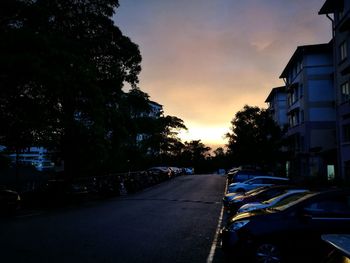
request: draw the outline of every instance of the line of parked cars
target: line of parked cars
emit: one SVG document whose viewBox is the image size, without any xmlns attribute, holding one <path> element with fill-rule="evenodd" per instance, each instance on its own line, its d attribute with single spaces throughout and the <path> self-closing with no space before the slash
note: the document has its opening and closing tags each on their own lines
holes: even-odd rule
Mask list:
<svg viewBox="0 0 350 263">
<path fill-rule="evenodd" d="M 260 175 L 256 173 L 249 179 L 243 182 L 235 181 L 241 177 L 234 175 L 228 178 L 229 183 L 228 191 L 223 198 L 223 205 L 227 215 L 227 221 L 220 231 L 222 249 L 236 262 L 350 262 L 350 261 L 335 261 L 335 256 L 331 257 L 329 253 L 342 254 L 336 258 L 344 258 L 344 249 L 339 252 L 339 248 L 328 240 L 335 235 L 347 241 L 347 251 L 350 251 L 350 237 L 344 238 L 344 234 L 350 234 L 350 189 L 325 189 L 316 191 L 301 187 L 294 186 L 285 178 L 274 177 L 269 178 L 265 175 Z M 264 180 L 274 178 L 274 181 L 264 181 Z"/>
</svg>

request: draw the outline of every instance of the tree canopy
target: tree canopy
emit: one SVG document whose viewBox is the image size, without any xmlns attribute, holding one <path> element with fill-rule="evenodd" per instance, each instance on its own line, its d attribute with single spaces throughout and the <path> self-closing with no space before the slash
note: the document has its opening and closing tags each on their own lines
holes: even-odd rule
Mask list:
<svg viewBox="0 0 350 263">
<path fill-rule="evenodd" d="M 65 170 L 73 175 L 75 167 L 89 166 L 90 162 L 97 168 L 101 168 L 108 157 L 110 139 L 125 132 L 123 120 L 126 113 L 121 113 L 120 106 L 124 98 L 122 88 L 125 82 L 129 83 L 134 90 L 137 86 L 141 57 L 138 46 L 122 34 L 111 18 L 119 4 L 117 0 L 105 0 L 87 1 L 65 0 L 50 1 L 44 0 L 4 0 L 0 4 L 0 120 L 2 124 L 0 130 L 0 144 L 17 149 L 40 144 L 60 151 L 65 161 Z"/>
<path fill-rule="evenodd" d="M 237 112 L 231 122 L 231 132 L 227 133 L 226 136 L 229 141 L 227 146 L 229 153 L 233 158 L 232 159 L 238 164 L 262 165 L 261 166 L 269 165 L 277 161 L 281 148 L 281 143 L 282 133 L 280 129 L 271 117 L 268 110 L 257 107 L 245 105 L 243 109 Z"/>
</svg>

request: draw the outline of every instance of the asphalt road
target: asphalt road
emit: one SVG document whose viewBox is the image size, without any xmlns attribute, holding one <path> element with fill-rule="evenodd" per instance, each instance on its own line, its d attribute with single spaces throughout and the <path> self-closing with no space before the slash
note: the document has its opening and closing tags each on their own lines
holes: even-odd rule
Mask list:
<svg viewBox="0 0 350 263">
<path fill-rule="evenodd" d="M 222 262 L 221 251 L 215 249 L 214 239 L 221 211 L 221 200 L 225 185 L 225 178 L 218 175 L 193 175 L 178 177 L 136 194 L 114 198 L 108 200 L 95 202 L 87 202 L 80 206 L 64 208 L 55 211 L 30 214 L 0 220 L 0 263 L 15 262 L 35 263 L 46 262 L 100 262 L 126 263 L 131 262 Z"/>
</svg>

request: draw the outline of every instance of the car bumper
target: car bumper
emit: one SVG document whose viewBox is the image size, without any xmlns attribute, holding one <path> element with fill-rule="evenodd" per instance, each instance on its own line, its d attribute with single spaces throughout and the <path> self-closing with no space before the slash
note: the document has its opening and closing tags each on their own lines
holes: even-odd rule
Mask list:
<svg viewBox="0 0 350 263">
<path fill-rule="evenodd" d="M 238 258 L 242 257 L 248 259 L 251 255 L 252 250 L 253 252 L 253 244 L 252 240 L 242 237 L 235 231 L 232 231 L 224 227 L 224 228 L 221 229 L 220 234 L 220 241 L 222 250 L 226 253 L 231 254 Z"/>
</svg>

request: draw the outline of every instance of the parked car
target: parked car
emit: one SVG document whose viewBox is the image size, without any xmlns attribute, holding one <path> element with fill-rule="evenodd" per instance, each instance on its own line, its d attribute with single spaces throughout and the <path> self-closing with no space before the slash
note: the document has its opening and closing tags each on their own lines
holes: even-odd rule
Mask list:
<svg viewBox="0 0 350 263">
<path fill-rule="evenodd" d="M 287 178 L 270 176 L 257 176 L 253 178 L 243 182 L 233 183 L 229 185 L 228 189 L 228 193 L 237 192 L 245 192 L 262 186 L 266 186 L 280 184 L 287 184 L 289 180 Z"/>
<path fill-rule="evenodd" d="M 246 192 L 237 192 L 225 194 L 222 200 L 224 208 L 225 209 L 227 210 L 229 206 L 233 199 L 237 197 L 238 198 L 251 195 L 262 190 L 266 188 L 268 188 L 268 186 L 264 186 L 266 187 L 259 187 Z"/>
<path fill-rule="evenodd" d="M 253 178 L 257 176 L 270 176 L 269 174 L 254 170 L 250 169 L 236 169 L 228 172 L 227 175 L 228 184 L 240 182 L 244 182 L 245 181 Z"/>
<path fill-rule="evenodd" d="M 326 234 L 321 236 L 322 240 L 324 240 L 329 246 L 330 251 L 327 256 L 325 260 L 322 262 L 327 263 L 349 263 L 350 261 L 350 235 L 348 234 Z"/>
<path fill-rule="evenodd" d="M 193 175 L 194 173 L 194 168 L 190 167 L 186 167 L 188 168 L 183 168 L 183 173 L 186 175 Z"/>
<path fill-rule="evenodd" d="M 322 255 L 324 244 L 320 238 L 323 233 L 341 233 L 350 234 L 350 190 L 329 190 L 322 192 L 305 192 L 302 196 L 298 196 L 280 203 L 276 206 L 265 209 L 251 211 L 251 212 L 238 214 L 230 219 L 226 226 L 221 231 L 221 237 L 222 247 L 226 252 L 233 253 L 237 259 L 242 255 L 247 259 L 257 262 L 319 262 L 324 255 Z"/>
<path fill-rule="evenodd" d="M 290 198 L 294 198 L 294 195 L 297 195 L 302 196 L 304 192 L 305 192 L 309 191 L 305 189 L 287 189 L 283 191 L 283 192 L 276 196 L 268 200 L 257 202 L 248 203 L 242 206 L 238 209 L 237 213 L 247 212 L 259 209 L 263 209 L 276 205 L 280 202 L 285 201 L 285 199 Z"/>
<path fill-rule="evenodd" d="M 162 181 L 171 177 L 171 170 L 167 167 L 151 167 L 146 171 L 148 175 L 154 177 L 157 182 Z"/>
<path fill-rule="evenodd" d="M 21 198 L 18 192 L 11 190 L 3 186 L 1 186 L 0 189 L 0 214 L 7 214 L 15 212 L 19 207 L 20 205 Z"/>
<path fill-rule="evenodd" d="M 277 185 L 273 186 L 269 186 L 261 187 L 257 188 L 257 191 L 251 190 L 250 194 L 242 195 L 238 195 L 233 198 L 230 202 L 229 201 L 226 208 L 224 204 L 224 206 L 225 210 L 230 214 L 234 214 L 244 205 L 249 203 L 265 201 L 277 196 L 292 188 L 291 186 L 285 185 Z"/>
<path fill-rule="evenodd" d="M 169 168 L 171 172 L 171 177 L 178 176 L 182 174 L 182 169 L 177 167 L 169 167 Z"/>
</svg>

